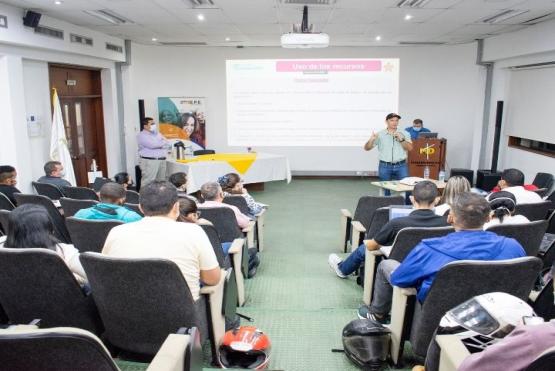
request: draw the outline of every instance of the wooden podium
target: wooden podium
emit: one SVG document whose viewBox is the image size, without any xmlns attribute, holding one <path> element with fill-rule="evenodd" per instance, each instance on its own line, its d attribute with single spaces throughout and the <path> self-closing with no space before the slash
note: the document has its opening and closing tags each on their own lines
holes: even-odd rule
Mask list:
<svg viewBox="0 0 555 371">
<path fill-rule="evenodd" d="M 445 168 L 446 144 L 446 139 L 426 138 L 419 138 L 412 141 L 413 145 L 413 150 L 408 153 L 408 164 L 409 176 L 416 177 L 423 177 L 424 173 L 424 169 L 427 165 L 430 170 L 430 179 L 438 179 L 439 171 Z"/>
</svg>

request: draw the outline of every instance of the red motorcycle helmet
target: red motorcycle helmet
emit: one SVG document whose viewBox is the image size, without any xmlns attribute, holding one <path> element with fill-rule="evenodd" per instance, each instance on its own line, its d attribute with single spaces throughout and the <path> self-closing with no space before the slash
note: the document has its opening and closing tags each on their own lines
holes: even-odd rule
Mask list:
<svg viewBox="0 0 555 371">
<path fill-rule="evenodd" d="M 270 357 L 271 343 L 267 335 L 254 326 L 242 326 L 226 332 L 219 349 L 219 358 L 221 366 L 226 369 L 231 368 L 240 368 L 261 370 L 266 368 L 269 362 Z"/>
</svg>

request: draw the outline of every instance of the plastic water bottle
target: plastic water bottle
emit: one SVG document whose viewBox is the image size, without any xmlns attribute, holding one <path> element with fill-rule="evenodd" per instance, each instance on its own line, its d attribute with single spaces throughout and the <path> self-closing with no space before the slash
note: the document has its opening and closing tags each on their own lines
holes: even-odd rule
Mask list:
<svg viewBox="0 0 555 371">
<path fill-rule="evenodd" d="M 429 166 L 425 166 L 424 168 L 424 172 L 423 177 L 425 179 L 429 179 L 430 175 L 430 170 Z"/>
<path fill-rule="evenodd" d="M 439 182 L 445 182 L 445 172 L 444 170 L 440 170 L 438 177 Z"/>
</svg>

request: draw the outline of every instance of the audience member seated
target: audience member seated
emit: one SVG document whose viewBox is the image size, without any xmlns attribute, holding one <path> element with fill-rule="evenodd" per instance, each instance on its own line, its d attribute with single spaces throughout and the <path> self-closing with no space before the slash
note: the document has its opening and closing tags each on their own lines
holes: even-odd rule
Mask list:
<svg viewBox="0 0 555 371">
<path fill-rule="evenodd" d="M 0 247 L 11 248 L 42 248 L 54 251 L 62 258 L 74 275 L 80 284 L 84 285 L 87 281 L 85 272 L 79 260 L 79 251 L 71 244 L 60 243 L 53 235 L 54 227 L 48 213 L 45 208 L 39 205 L 28 204 L 24 204 L 11 211 L 8 220 L 8 232 L 7 236 L 0 237 Z"/>
<path fill-rule="evenodd" d="M 521 171 L 517 169 L 512 168 L 504 170 L 501 176 L 501 179 L 498 183 L 500 190 L 511 193 L 515 196 L 517 204 L 530 203 L 539 203 L 543 201 L 541 197 L 536 193 L 532 191 L 526 190 L 524 187 L 524 175 Z M 489 198 L 492 194 L 487 197 Z"/>
<path fill-rule="evenodd" d="M 243 186 L 243 183 L 239 175 L 235 173 L 230 173 L 218 178 L 218 182 L 222 188 L 224 193 L 224 197 L 230 195 L 241 195 L 246 201 L 249 208 L 249 216 L 253 217 L 262 212 L 265 206 L 265 205 L 256 202 L 254 199 Z"/>
<path fill-rule="evenodd" d="M 4 194 L 14 205 L 16 205 L 16 201 L 14 197 L 14 193 L 22 193 L 16 188 L 17 180 L 17 173 L 15 168 L 11 166 L 7 165 L 2 165 L 4 166 L 0 166 L 0 193 Z"/>
<path fill-rule="evenodd" d="M 458 368 L 459 371 L 478 371 L 503 370 L 526 370 L 529 365 L 546 350 L 554 346 L 555 342 L 555 322 L 547 322 L 534 325 L 519 325 L 508 335 L 498 342 L 477 353 L 472 354 L 466 358 Z"/>
<path fill-rule="evenodd" d="M 199 313 L 203 313 L 204 304 L 200 299 L 200 282 L 209 285 L 216 285 L 219 281 L 221 272 L 211 244 L 201 227 L 192 223 L 180 223 L 176 221 L 179 216 L 179 206 L 176 188 L 171 183 L 164 181 L 153 181 L 140 189 L 140 207 L 145 216 L 142 220 L 114 227 L 109 233 L 102 251 L 104 255 L 121 258 L 152 258 L 167 259 L 175 262 L 181 271 L 198 306 Z"/>
<path fill-rule="evenodd" d="M 206 201 L 200 206 L 204 208 L 227 207 L 233 210 L 236 217 L 237 222 L 240 228 L 245 228 L 249 225 L 250 219 L 249 217 L 241 213 L 241 212 L 237 207 L 232 205 L 226 204 L 222 202 L 224 197 L 222 189 L 218 182 L 209 182 L 201 185 L 201 192 L 202 198 Z"/>
<path fill-rule="evenodd" d="M 392 245 L 398 232 L 402 229 L 408 227 L 439 227 L 448 225 L 446 218 L 435 214 L 433 208 L 439 200 L 437 185 L 429 181 L 423 181 L 416 184 L 410 199 L 415 209 L 407 216 L 394 219 L 390 221 L 378 232 L 374 238 L 361 245 L 354 251 L 343 262 L 337 254 L 330 254 L 328 260 L 329 264 L 340 278 L 345 278 L 352 273 L 356 271 L 365 260 L 365 250 L 378 250 L 382 246 L 388 246 Z"/>
<path fill-rule="evenodd" d="M 522 246 L 513 239 L 499 236 L 493 232 L 483 231 L 483 226 L 490 218 L 490 208 L 488 203 L 482 196 L 467 192 L 456 197 L 447 220 L 454 225 L 455 232 L 444 237 L 427 239 L 418 244 L 401 263 L 391 259 L 383 260 L 378 266 L 375 282 L 373 299 L 370 306 L 365 305 L 359 308 L 358 314 L 360 318 L 370 318 L 384 323 L 391 309 L 392 291 L 392 285 L 404 288 L 413 287 L 417 289 L 417 298 L 421 304 L 425 299 L 438 271 L 445 265 L 453 261 L 466 260 L 480 260 L 489 261 L 511 259 L 526 256 Z"/>
<path fill-rule="evenodd" d="M 434 209 L 435 213 L 442 216 L 446 214 L 446 212 L 450 210 L 456 196 L 462 193 L 471 191 L 471 186 L 469 181 L 465 177 L 459 176 L 450 177 L 446 183 L 443 193 L 438 205 Z"/>
<path fill-rule="evenodd" d="M 119 172 L 121 173 L 117 173 L 114 177 L 114 181 L 119 184 L 123 186 L 126 191 L 128 188 L 133 186 L 133 182 L 127 172 Z"/>
<path fill-rule="evenodd" d="M 514 215 L 516 204 L 516 198 L 512 193 L 504 191 L 500 191 L 489 195 L 489 202 L 491 210 L 491 220 L 484 224 L 484 229 L 500 224 L 520 224 L 529 222 L 528 218 L 522 215 Z"/>
<path fill-rule="evenodd" d="M 210 221 L 200 218 L 201 213 L 198 209 L 197 203 L 191 199 L 185 198 L 179 199 L 180 215 L 178 219 L 179 222 L 192 223 L 203 225 L 201 224 L 213 225 Z M 228 255 L 228 251 L 233 243 L 231 242 L 222 242 L 221 244 L 225 255 Z"/>
<path fill-rule="evenodd" d="M 125 202 L 126 196 L 126 189 L 120 184 L 111 182 L 103 185 L 99 191 L 100 202 L 92 207 L 80 210 L 74 215 L 77 218 L 91 220 L 118 220 L 126 223 L 133 222 L 143 219 L 140 215 L 134 211 L 122 206 Z"/>
<path fill-rule="evenodd" d="M 168 178 L 169 182 L 173 184 L 177 189 L 179 198 L 187 198 L 197 202 L 196 198 L 188 194 L 187 193 L 187 188 L 186 190 L 187 182 L 187 174 L 183 172 L 176 172 L 178 173 L 174 173 Z"/>
<path fill-rule="evenodd" d="M 66 180 L 62 178 L 65 176 L 64 168 L 62 164 L 58 161 L 49 161 L 44 165 L 44 169 L 45 175 L 36 180 L 41 183 L 46 183 L 54 185 L 60 188 L 67 186 L 73 186 Z"/>
</svg>

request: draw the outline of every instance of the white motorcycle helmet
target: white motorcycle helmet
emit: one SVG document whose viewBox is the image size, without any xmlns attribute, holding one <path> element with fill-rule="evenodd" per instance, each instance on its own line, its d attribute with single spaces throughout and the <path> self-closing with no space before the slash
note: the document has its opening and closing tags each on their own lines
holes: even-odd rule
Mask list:
<svg viewBox="0 0 555 371">
<path fill-rule="evenodd" d="M 529 319 L 526 324 L 533 322 L 542 323 L 543 319 L 536 316 L 532 308 L 524 301 L 514 296 L 501 292 L 494 292 L 477 296 L 461 304 L 447 312 L 440 322 L 440 333 L 456 333 L 470 350 L 479 351 L 494 343 L 508 334 L 518 325 L 524 323 L 525 318 Z"/>
</svg>

